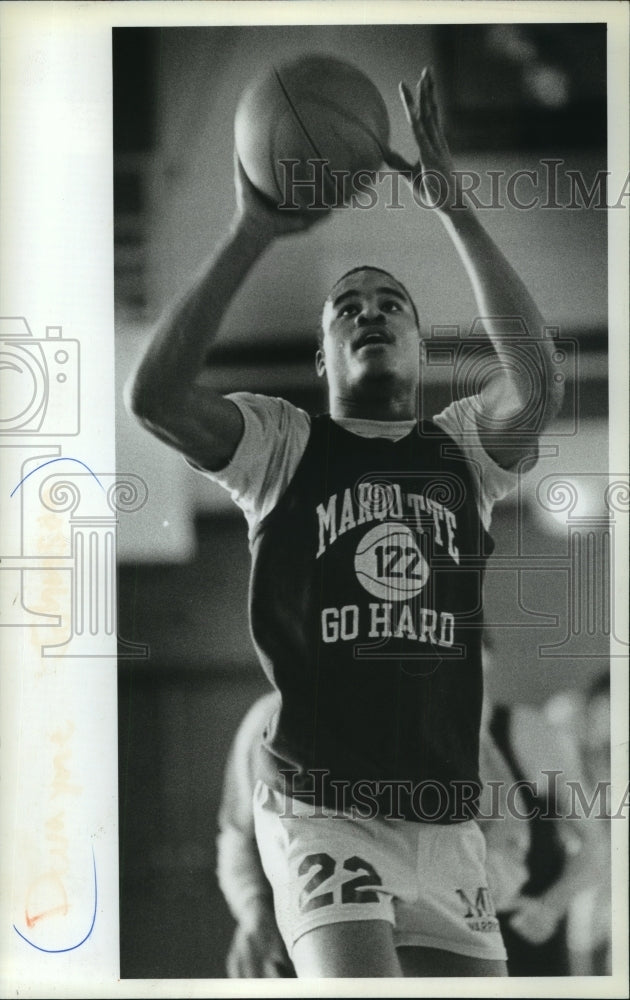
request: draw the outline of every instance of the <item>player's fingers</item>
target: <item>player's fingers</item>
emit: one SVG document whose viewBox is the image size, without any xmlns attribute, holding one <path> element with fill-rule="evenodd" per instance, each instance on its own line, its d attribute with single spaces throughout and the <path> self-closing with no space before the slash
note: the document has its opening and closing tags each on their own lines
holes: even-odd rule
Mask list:
<svg viewBox="0 0 630 1000">
<path fill-rule="evenodd" d="M 420 98 L 420 116 L 421 122 L 430 141 L 435 148 L 439 149 L 442 136 L 438 116 L 437 108 L 433 94 L 433 87 L 431 74 L 427 71 L 422 80 L 422 88 Z"/>
<path fill-rule="evenodd" d="M 427 86 L 428 108 L 431 115 L 437 127 L 440 127 L 441 122 L 440 117 L 440 111 L 437 96 L 437 87 L 432 73 L 430 71 L 427 75 Z"/>
<path fill-rule="evenodd" d="M 423 125 L 420 111 L 409 89 L 405 83 L 402 81 L 399 85 L 399 90 L 405 113 L 408 122 L 412 129 L 415 138 L 421 150 L 421 155 L 427 144 L 427 139 Z"/>
<path fill-rule="evenodd" d="M 428 67 L 424 67 L 421 72 L 420 76 L 416 85 L 416 100 L 419 104 L 421 98 L 422 92 L 424 87 L 428 72 Z"/>
<path fill-rule="evenodd" d="M 407 85 L 402 80 L 399 84 L 399 92 L 406 117 L 410 125 L 414 126 L 414 121 L 417 117 L 414 105 L 414 99 Z"/>
<path fill-rule="evenodd" d="M 427 78 L 426 91 L 423 108 L 423 122 L 426 133 L 436 155 L 449 163 L 451 157 L 450 149 L 443 129 L 439 105 L 436 94 L 436 84 L 430 73 Z"/>
</svg>

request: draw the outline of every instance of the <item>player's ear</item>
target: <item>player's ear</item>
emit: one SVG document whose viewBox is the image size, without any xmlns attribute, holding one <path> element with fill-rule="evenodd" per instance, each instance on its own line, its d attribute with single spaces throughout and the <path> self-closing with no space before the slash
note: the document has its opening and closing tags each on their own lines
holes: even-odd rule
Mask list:
<svg viewBox="0 0 630 1000">
<path fill-rule="evenodd" d="M 325 358 L 324 353 L 321 347 L 316 350 L 315 361 L 316 372 L 319 378 L 324 376 L 326 372 L 325 363 Z"/>
</svg>

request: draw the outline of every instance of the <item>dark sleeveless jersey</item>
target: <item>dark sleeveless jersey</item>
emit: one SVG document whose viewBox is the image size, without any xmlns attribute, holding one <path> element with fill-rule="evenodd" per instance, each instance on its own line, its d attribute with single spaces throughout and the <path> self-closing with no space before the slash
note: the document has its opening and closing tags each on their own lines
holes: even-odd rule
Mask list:
<svg viewBox="0 0 630 1000">
<path fill-rule="evenodd" d="M 252 540 L 250 612 L 252 634 L 264 670 L 281 695 L 281 705 L 264 737 L 261 777 L 278 790 L 301 799 L 345 810 L 354 805 L 363 816 L 377 814 L 422 821 L 453 822 L 473 816 L 479 792 L 478 756 L 482 690 L 481 642 L 483 569 L 493 545 L 480 520 L 469 465 L 456 443 L 429 420 L 398 441 L 362 437 L 345 430 L 326 415 L 313 419 L 309 440 L 295 475 L 275 508 L 261 523 Z"/>
</svg>

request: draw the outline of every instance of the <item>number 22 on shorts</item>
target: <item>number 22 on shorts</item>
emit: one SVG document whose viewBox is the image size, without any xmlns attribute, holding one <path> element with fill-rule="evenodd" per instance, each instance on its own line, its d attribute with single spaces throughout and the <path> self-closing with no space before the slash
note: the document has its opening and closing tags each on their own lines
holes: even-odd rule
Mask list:
<svg viewBox="0 0 630 1000">
<path fill-rule="evenodd" d="M 299 904 L 301 912 L 305 913 L 332 904 L 335 900 L 333 890 L 316 893 L 317 889 L 334 875 L 338 863 L 331 856 L 323 852 L 306 855 L 299 865 L 298 875 L 303 876 L 313 871 L 312 875 L 305 884 L 300 894 Z M 364 872 L 343 882 L 341 886 L 341 903 L 378 902 L 378 894 L 369 887 L 382 885 L 382 880 L 372 865 L 357 856 L 353 856 L 343 861 L 343 869 L 350 873 Z"/>
</svg>

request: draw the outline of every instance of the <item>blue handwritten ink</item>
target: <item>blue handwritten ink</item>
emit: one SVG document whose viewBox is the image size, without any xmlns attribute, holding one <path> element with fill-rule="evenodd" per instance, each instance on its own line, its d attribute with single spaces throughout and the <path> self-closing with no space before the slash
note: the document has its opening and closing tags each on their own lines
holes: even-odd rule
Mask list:
<svg viewBox="0 0 630 1000">
<path fill-rule="evenodd" d="M 38 950 L 42 952 L 54 954 L 60 953 L 64 953 L 75 950 L 85 943 L 91 935 L 95 925 L 97 910 L 98 895 L 97 884 L 97 873 L 94 852 L 92 848 L 94 880 L 94 909 L 91 924 L 87 933 L 79 942 L 69 947 L 58 949 L 49 949 L 41 947 L 30 940 L 13 925 L 13 928 L 20 937 L 27 943 Z"/>
<path fill-rule="evenodd" d="M 61 456 L 43 462 L 25 476 L 15 487 L 10 494 L 11 498 L 16 492 L 30 476 L 44 467 L 50 464 L 63 461 L 75 462 L 81 465 L 92 475 L 103 491 L 104 491 L 104 487 L 92 469 L 85 463 L 79 459 Z"/>
</svg>

